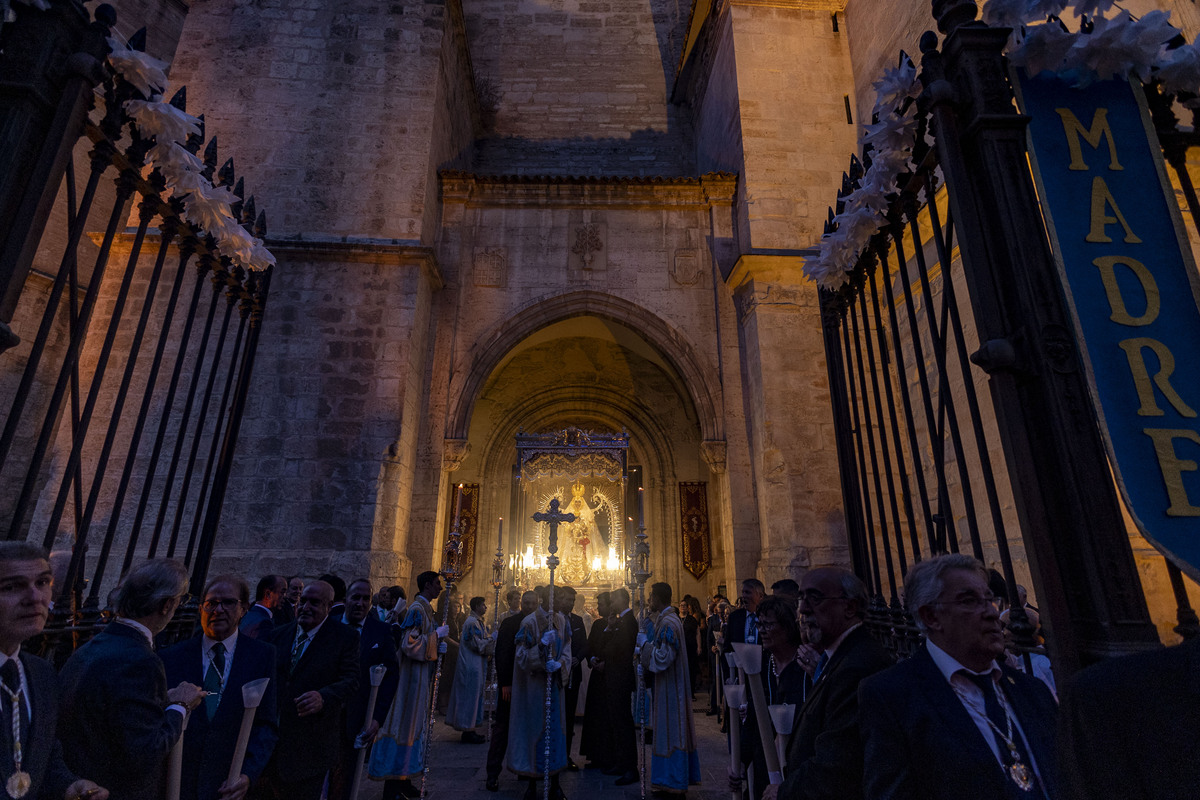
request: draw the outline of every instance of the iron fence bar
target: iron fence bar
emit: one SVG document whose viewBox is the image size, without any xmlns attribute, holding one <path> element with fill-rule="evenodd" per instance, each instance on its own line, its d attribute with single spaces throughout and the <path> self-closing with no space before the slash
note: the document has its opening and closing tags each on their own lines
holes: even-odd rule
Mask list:
<svg viewBox="0 0 1200 800">
<path fill-rule="evenodd" d="M 857 287 L 858 305 L 862 318 L 863 340 L 865 344 L 871 387 L 870 399 L 874 399 L 874 417 L 878 422 L 880 455 L 882 460 L 887 487 L 887 497 L 888 509 L 884 509 L 882 496 L 880 502 L 881 523 L 885 515 L 890 509 L 892 522 L 892 530 L 885 525 L 881 525 L 885 559 L 889 575 L 889 581 L 893 587 L 892 602 L 896 599 L 892 543 L 893 533 L 898 542 L 902 535 L 900 531 L 900 518 L 897 504 L 890 450 L 884 425 L 884 412 L 879 390 L 879 380 L 866 297 L 865 281 Z M 866 256 L 868 268 L 864 272 L 864 279 L 870 280 L 870 256 Z M 906 571 L 901 558 L 900 576 Z"/>
<path fill-rule="evenodd" d="M 187 264 L 194 252 L 196 241 L 189 235 L 181 241 L 179 263 L 172 286 L 153 358 L 148 373 L 141 403 L 113 503 L 99 559 L 92 581 L 88 602 L 98 601 L 99 591 L 121 516 L 126 495 L 131 481 L 140 443 L 154 398 L 154 392 L 166 347 L 171 338 L 170 333 L 187 268 Z M 177 221 L 167 218 L 164 222 L 163 236 L 173 236 L 175 234 L 167 230 L 167 226 L 178 227 Z M 169 417 L 170 399 L 162 412 Z M 186 338 L 181 342 L 180 351 L 184 349 L 186 342 Z M 135 537 L 130 544 L 131 550 L 136 544 Z"/>
<path fill-rule="evenodd" d="M 158 464 L 172 416 L 172 411 L 192 335 L 192 331 L 203 292 L 205 279 L 211 268 L 212 258 L 205 253 L 197 259 L 197 273 L 176 355 L 171 377 L 163 404 L 152 452 L 147 464 L 147 468 L 122 566 L 122 572 L 127 571 L 131 566 L 153 486 Z M 156 527 L 149 550 L 149 557 L 154 557 L 158 536 Z M 201 352 L 197 358 L 202 358 L 207 338 L 207 330 L 200 343 Z M 168 336 L 165 328 L 162 336 Z M 208 319 L 211 325 L 211 311 Z"/>
<path fill-rule="evenodd" d="M 219 291 L 215 291 L 209 305 L 204 328 L 200 340 L 183 410 L 176 425 L 175 438 L 161 501 L 157 512 L 147 556 L 152 558 L 156 556 L 169 501 L 174 486 L 175 476 L 181 455 L 196 394 L 203 370 L 214 319 L 220 300 Z M 219 285 L 220 271 L 215 269 L 210 277 L 214 285 Z M 182 364 L 185 354 L 181 348 L 177 368 Z M 204 288 L 198 283 L 196 291 L 199 295 Z M 146 492 L 150 488 L 148 480 Z"/>
<path fill-rule="evenodd" d="M 845 293 L 846 308 L 842 320 L 841 329 L 843 341 L 843 349 L 847 356 L 846 366 L 850 393 L 850 407 L 853 424 L 853 432 L 857 454 L 857 463 L 862 489 L 861 493 L 865 522 L 864 533 L 876 597 L 882 593 L 882 583 L 874 534 L 874 524 L 871 504 L 866 461 L 863 444 L 863 429 L 859 413 L 859 406 L 854 378 L 857 373 L 856 363 L 850 343 L 849 315 L 850 297 Z"/>
<path fill-rule="evenodd" d="M 914 333 L 911 339 L 918 368 L 918 375 L 937 484 L 940 525 L 945 526 L 946 538 L 956 553 L 958 537 L 947 485 L 945 457 L 945 441 L 938 435 L 939 427 L 933 407 L 932 395 L 918 318 L 915 306 L 907 257 L 904 250 L 904 222 L 898 209 L 892 218 L 890 234 L 896 248 L 897 266 L 904 288 L 904 300 L 910 328 Z M 935 322 L 929 315 L 933 312 L 927 307 L 926 315 L 929 319 L 931 342 L 936 342 Z M 931 539 L 931 553 L 935 553 L 942 549 L 935 540 Z M 919 249 L 919 242 L 914 241 L 914 251 Z M 939 395 L 943 385 L 939 381 Z"/>
<path fill-rule="evenodd" d="M 249 292 L 251 299 L 242 301 L 250 307 L 250 329 L 246 344 L 246 352 L 240 369 L 229 422 L 225 430 L 218 468 L 215 474 L 192 577 L 192 594 L 199 594 L 202 590 L 207 577 L 214 547 L 217 529 L 232 468 L 234 453 L 249 390 L 262 322 L 262 318 L 274 267 L 268 267 L 265 271 L 251 275 L 250 279 L 253 290 Z"/>
<path fill-rule="evenodd" d="M 169 221 L 160 230 L 160 245 L 148 283 L 139 318 L 129 349 L 124 372 L 112 405 L 111 414 L 105 439 L 97 458 L 95 473 L 91 483 L 86 507 L 77 531 L 77 541 L 86 541 L 107 470 L 108 463 L 123 417 L 123 412 L 129 389 L 136 371 L 138 359 L 164 265 L 177 225 Z M 107 560 L 109 547 L 102 546 L 100 561 L 96 569 L 103 573 L 103 562 Z M 136 257 L 131 263 L 130 274 L 136 272 Z M 150 197 L 144 204 L 150 204 Z"/>
<path fill-rule="evenodd" d="M 111 163 L 111 145 L 105 142 L 96 145 L 91 154 L 91 171 L 74 224 L 69 227 L 66 248 L 47 299 L 47 303 L 19 385 L 14 395 L 0 440 L 0 472 L 5 465 L 36 376 L 50 333 L 53 329 L 59 303 L 72 271 L 69 267 L 75 256 L 100 179 Z"/>
<path fill-rule="evenodd" d="M 819 289 L 819 295 L 822 317 L 822 329 L 826 353 L 826 362 L 834 422 L 835 439 L 841 467 L 839 471 L 853 568 L 856 574 L 865 577 L 869 592 L 874 592 L 874 580 L 870 573 L 861 506 L 861 494 L 857 478 L 845 369 L 846 355 L 843 351 L 838 333 L 844 319 L 842 304 L 835 294 L 825 289 Z"/>
<path fill-rule="evenodd" d="M 896 454 L 896 468 L 900 482 L 903 505 L 912 543 L 914 560 L 920 560 L 917 528 L 912 508 L 913 498 L 904 461 L 903 449 L 897 417 L 889 364 L 891 360 L 886 353 L 887 342 L 885 338 L 878 293 L 875 279 L 883 267 L 882 263 L 868 277 L 871 293 L 871 302 L 879 338 L 880 368 L 882 375 L 893 444 Z M 908 569 L 904 553 L 902 532 L 897 518 L 897 539 L 896 544 L 901 575 L 906 574 Z M 877 405 L 879 401 L 877 391 L 876 398 Z M 898 516 L 893 509 L 893 517 Z"/>
<path fill-rule="evenodd" d="M 897 370 L 900 395 L 921 507 L 931 554 L 935 548 L 935 534 L 931 508 L 920 452 L 920 446 L 915 427 L 914 415 L 904 367 L 905 357 L 899 330 L 899 321 L 891 278 L 888 256 L 889 250 L 887 237 L 880 237 L 877 241 L 877 253 L 881 264 L 882 278 L 892 333 L 893 347 L 897 355 Z M 915 561 L 921 561 L 919 541 L 914 524 L 912 530 L 912 543 Z M 920 332 L 910 324 L 910 339 L 919 338 Z"/>
<path fill-rule="evenodd" d="M 61 369 L 53 391 L 22 489 L 15 508 L 7 536 L 9 540 L 21 538 L 25 517 L 29 509 L 45 455 L 55 431 L 55 425 L 62 402 L 70 372 L 76 365 L 82 348 L 83 332 L 87 327 L 96 302 L 107 265 L 109 252 L 118 226 L 123 218 L 126 206 L 134 190 L 133 180 L 123 173 L 117 180 L 118 191 L 113 209 L 80 312 L 80 330 L 71 336 Z M 53 537 L 43 543 L 48 550 L 53 545 Z"/>
<path fill-rule="evenodd" d="M 57 533 L 73 481 L 72 476 L 80 462 L 91 420 L 97 404 L 114 343 L 121 323 L 124 309 L 148 226 L 157 211 L 157 203 L 152 203 L 149 198 L 143 198 L 140 207 L 140 219 L 124 274 L 116 296 L 104 339 L 93 371 L 91 383 L 82 413 L 78 433 L 74 436 L 67 465 L 51 515 L 44 541 L 46 549 L 50 549 Z M 68 575 L 68 582 L 78 574 L 78 564 L 73 556 Z M 81 531 L 76 531 L 77 543 L 87 541 L 80 537 Z M 76 551 L 83 549 L 76 546 Z"/>
<path fill-rule="evenodd" d="M 233 347 L 231 351 L 228 370 L 220 401 L 217 407 L 218 412 L 212 436 L 196 503 L 196 507 L 185 551 L 184 564 L 190 565 L 204 511 L 204 501 L 208 493 L 223 429 L 227 421 L 230 395 L 235 383 L 241 358 L 248 313 L 239 313 L 239 321 Z M 241 288 L 240 283 L 230 286 L 228 291 L 232 302 L 235 292 Z"/>
<path fill-rule="evenodd" d="M 197 456 L 206 425 L 208 412 L 229 329 L 235 302 L 233 298 L 227 296 L 225 311 L 198 412 L 195 421 L 195 428 L 191 438 L 191 443 L 180 490 L 177 498 L 173 522 L 167 550 L 167 558 L 174 557 L 180 530 L 190 490 L 190 486 Z M 214 297 L 214 305 L 221 294 L 221 284 L 226 284 L 230 273 L 226 270 L 222 270 L 214 275 L 214 288 L 217 293 Z M 166 511 L 166 497 L 160 512 Z M 222 279 L 220 284 L 216 283 L 218 276 Z M 180 441 L 183 433 L 181 428 Z"/>
<path fill-rule="evenodd" d="M 882 488 L 881 484 L 866 381 L 867 367 L 863 359 L 860 333 L 858 327 L 858 317 L 854 309 L 855 303 L 851 303 L 850 316 L 856 360 L 859 367 L 857 371 L 868 447 L 867 450 L 869 457 L 877 507 L 879 512 L 879 526 L 886 544 L 887 529 Z M 885 552 L 887 557 L 885 563 L 890 595 L 895 596 L 897 592 L 894 572 L 889 549 Z M 873 528 L 869 531 L 871 543 L 875 542 L 875 532 Z M 862 300 L 862 292 L 856 292 L 858 301 Z M 878 571 L 878 560 L 875 567 Z"/>
<path fill-rule="evenodd" d="M 77 254 L 70 250 L 70 269 L 68 299 L 68 336 L 73 335 L 78 326 L 78 295 Z M 72 435 L 77 437 L 79 425 L 79 373 L 78 364 L 71 370 L 70 397 L 70 407 Z M 67 224 L 69 231 L 75 224 L 74 206 L 76 201 L 75 193 L 73 160 L 68 158 L 64 178 L 68 196 L 66 204 Z M 75 531 L 81 528 L 82 491 L 82 466 L 77 464 L 74 479 L 74 503 Z"/>
<path fill-rule="evenodd" d="M 942 325 L 939 330 L 932 311 L 935 304 L 919 229 L 914 197 L 906 210 L 914 246 L 914 254 L 926 304 L 939 375 L 939 400 L 943 401 L 960 480 L 968 529 L 975 557 L 983 562 L 983 554 L 969 470 L 966 460 L 954 402 L 949 385 L 946 364 L 946 338 L 949 334 Z M 948 278 L 949 264 L 942 264 L 943 285 Z"/>
<path fill-rule="evenodd" d="M 945 271 L 943 282 L 943 291 L 949 306 L 952 326 L 956 332 L 955 339 L 959 365 L 965 388 L 969 414 L 979 456 L 979 463 L 1005 580 L 1010 584 L 1010 600 L 1014 608 L 1020 605 L 1017 601 L 1015 575 L 1012 564 L 1003 515 L 994 478 L 994 471 L 986 437 L 963 334 L 963 327 L 951 275 Z M 935 245 L 939 250 L 939 257 L 944 263 L 949 264 L 953 233 L 952 210 L 947 215 L 945 236 L 943 233 L 935 203 L 931 202 L 930 209 Z M 932 175 L 927 177 L 927 193 L 931 197 L 934 189 Z M 1029 646 L 1035 645 L 1030 636 Z M 1022 608 L 1018 613 L 1025 614 Z"/>
<path fill-rule="evenodd" d="M 1168 573 L 1177 606 L 1177 624 L 1173 630 L 1186 640 L 1200 636 L 1200 620 L 1191 606 L 1181 570 L 1169 559 L 1165 559 Z"/>
</svg>

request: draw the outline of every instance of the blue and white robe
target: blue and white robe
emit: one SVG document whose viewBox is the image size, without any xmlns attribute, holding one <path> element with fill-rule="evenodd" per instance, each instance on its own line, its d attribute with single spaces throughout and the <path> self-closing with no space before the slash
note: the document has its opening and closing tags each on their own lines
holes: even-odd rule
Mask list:
<svg viewBox="0 0 1200 800">
<path fill-rule="evenodd" d="M 652 692 L 654 740 L 651 762 L 651 782 L 653 789 L 676 793 L 685 793 L 689 785 L 699 784 L 701 775 L 696 747 L 689 671 L 682 623 L 675 608 L 667 606 L 657 616 L 647 642 L 642 648 L 641 657 L 645 672 L 652 677 Z"/>
</svg>

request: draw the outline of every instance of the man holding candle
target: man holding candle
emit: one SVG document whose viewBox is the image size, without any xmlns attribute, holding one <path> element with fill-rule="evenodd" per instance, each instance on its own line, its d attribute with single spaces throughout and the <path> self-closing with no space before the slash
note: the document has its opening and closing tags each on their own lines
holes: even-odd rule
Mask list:
<svg viewBox="0 0 1200 800">
<path fill-rule="evenodd" d="M 604 773 L 618 776 L 616 785 L 629 785 L 640 781 L 637 766 L 637 744 L 632 708 L 632 695 L 636 687 L 636 675 L 633 658 L 639 629 L 636 618 L 630 609 L 630 595 L 626 588 L 622 587 L 610 592 L 610 608 L 617 618 L 608 641 L 604 658 L 610 725 L 607 751 L 613 759 L 613 765 Z"/>
<path fill-rule="evenodd" d="M 316 800 L 320 797 L 326 774 L 335 764 L 344 707 L 358 687 L 358 637 L 338 620 L 328 618 L 335 591 L 327 582 L 317 580 L 302 589 L 296 622 L 276 630 L 270 638 L 277 651 L 280 731 L 278 745 L 265 774 L 264 787 L 268 796 L 280 800 Z"/>
<path fill-rule="evenodd" d="M 209 581 L 200 606 L 201 635 L 169 648 L 161 653 L 169 685 L 185 681 L 203 686 L 208 693 L 200 707 L 192 714 L 184 734 L 180 800 L 242 800 L 252 782 L 258 779 L 267 765 L 278 738 L 278 724 L 275 647 L 264 641 L 258 641 L 239 631 L 239 623 L 249 605 L 249 586 L 240 576 L 219 576 Z M 242 688 L 246 683 L 263 678 L 271 679 L 256 713 L 239 780 L 227 781 L 244 712 Z"/>
<path fill-rule="evenodd" d="M 401 628 L 398 685 L 394 700 L 371 753 L 368 772 L 370 779 L 385 781 L 384 800 L 419 797 L 420 792 L 412 785 L 411 778 L 423 772 L 431 686 L 439 652 L 445 653 L 448 625 L 439 625 L 430 602 L 442 592 L 441 578 L 437 572 L 427 571 L 417 576 L 418 593 L 413 599 Z"/>
<path fill-rule="evenodd" d="M 347 588 L 342 623 L 357 633 L 359 641 L 359 675 L 358 688 L 347 704 L 337 763 L 331 773 L 328 797 L 332 800 L 344 800 L 349 797 L 357 764 L 356 740 L 360 738 L 367 743 L 373 741 L 390 709 L 396 693 L 399 667 L 390 625 L 380 620 L 370 607 L 372 585 L 364 577 L 353 581 Z M 386 671 L 368 720 L 367 705 L 371 694 L 370 670 L 377 665 L 385 666 Z"/>
</svg>

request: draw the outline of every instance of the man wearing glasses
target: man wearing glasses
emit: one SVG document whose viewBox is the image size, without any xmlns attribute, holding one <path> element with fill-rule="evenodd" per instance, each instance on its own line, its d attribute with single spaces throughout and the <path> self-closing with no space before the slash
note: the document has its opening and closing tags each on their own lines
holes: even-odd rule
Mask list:
<svg viewBox="0 0 1200 800">
<path fill-rule="evenodd" d="M 238 576 L 218 576 L 208 582 L 200 608 L 201 635 L 167 649 L 161 654 L 169 685 L 182 681 L 201 685 L 208 694 L 199 708 L 191 714 L 184 736 L 180 800 L 242 800 L 252 782 L 263 772 L 278 739 L 275 647 L 239 632 L 239 624 L 249 605 L 249 585 Z M 244 711 L 242 688 L 246 683 L 263 678 L 271 679 L 257 711 L 240 777 L 232 782 L 227 780 Z"/>
<path fill-rule="evenodd" d="M 865 796 L 895 800 L 1013 800 L 1053 800 L 1056 795 L 1054 738 L 1057 707 L 1049 691 L 1040 681 L 1003 665 L 1004 642 L 998 611 L 982 564 L 965 554 L 948 554 L 918 563 L 909 570 L 904 586 L 907 607 L 926 637 L 926 643 L 909 659 L 864 681 L 859 694 L 860 721 L 865 748 Z"/>
<path fill-rule="evenodd" d="M 892 665 L 890 657 L 862 625 L 868 602 L 867 588 L 857 576 L 843 569 L 824 568 L 807 571 L 799 587 L 799 612 L 802 626 L 808 633 L 808 643 L 797 650 L 797 661 L 813 682 L 799 711 L 788 751 L 786 774 L 778 793 L 787 800 L 825 798 L 844 800 L 862 797 L 862 750 L 859 732 L 857 692 L 862 680 Z M 763 797 L 774 800 L 773 791 Z"/>
</svg>

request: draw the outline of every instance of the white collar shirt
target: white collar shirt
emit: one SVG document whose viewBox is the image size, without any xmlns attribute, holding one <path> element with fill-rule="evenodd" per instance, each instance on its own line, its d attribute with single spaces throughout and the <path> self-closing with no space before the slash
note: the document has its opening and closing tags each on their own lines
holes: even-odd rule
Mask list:
<svg viewBox="0 0 1200 800">
<path fill-rule="evenodd" d="M 236 628 L 231 635 L 221 641 L 225 650 L 225 664 L 221 679 L 222 690 L 227 682 L 232 666 L 238 635 Z M 201 645 L 201 677 L 206 676 L 213 657 L 212 650 L 217 641 L 204 634 Z"/>
<path fill-rule="evenodd" d="M 838 636 L 838 638 L 828 647 L 824 651 L 827 657 L 826 664 L 831 659 L 838 648 L 842 643 L 851 633 L 863 624 L 860 622 L 853 625 Z"/>
<path fill-rule="evenodd" d="M 266 612 L 268 619 L 273 620 L 273 611 L 269 608 L 259 603 L 255 603 L 253 607 L 259 608 Z"/>
<path fill-rule="evenodd" d="M 1036 757 L 1029 745 L 1019 720 L 1004 695 L 1001 678 L 1003 674 L 998 664 L 993 660 L 989 669 L 982 672 L 976 672 L 965 667 L 952 656 L 928 639 L 925 644 L 934 662 L 955 693 L 999 763 L 1003 768 L 1004 762 L 999 747 L 998 737 L 993 734 L 987 715 L 983 690 L 962 672 L 966 672 L 976 675 L 989 675 L 996 684 L 997 694 L 1002 697 L 1001 703 L 1008 710 L 1014 729 L 1014 735 L 1021 737 L 1040 783 L 1041 779 Z"/>
<path fill-rule="evenodd" d="M 127 618 L 118 616 L 115 621 L 130 627 L 136 630 L 142 634 L 153 649 L 153 634 L 146 626 L 134 620 Z"/>
<path fill-rule="evenodd" d="M 297 644 L 301 642 L 301 637 L 304 636 L 303 645 L 299 655 L 302 657 L 309 647 L 328 617 L 321 622 L 306 633 L 298 624 L 297 627 L 297 632 L 293 642 L 292 652 L 295 652 Z"/>
<path fill-rule="evenodd" d="M 355 623 L 348 619 L 348 615 L 344 613 L 341 618 L 342 623 L 361 636 L 362 630 L 365 624 L 365 618 L 363 622 Z"/>
</svg>

